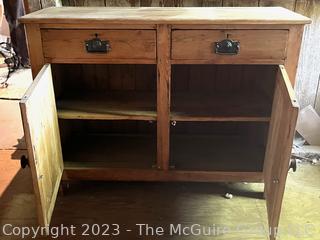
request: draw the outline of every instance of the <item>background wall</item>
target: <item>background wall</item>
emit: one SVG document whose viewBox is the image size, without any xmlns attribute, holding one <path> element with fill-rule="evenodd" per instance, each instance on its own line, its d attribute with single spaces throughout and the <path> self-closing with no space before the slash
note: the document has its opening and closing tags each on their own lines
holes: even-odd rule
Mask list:
<svg viewBox="0 0 320 240">
<path fill-rule="evenodd" d="M 154 6 L 167 7 L 174 7 L 193 6 L 197 7 L 214 6 L 281 6 L 307 16 L 311 18 L 313 22 L 305 28 L 305 32 L 302 45 L 299 65 L 297 73 L 297 79 L 295 88 L 301 107 L 302 108 L 308 105 L 312 105 L 320 115 L 320 89 L 319 85 L 320 81 L 320 0 L 29 0 L 30 11 L 32 11 L 46 7 L 62 4 L 64 6 L 99 6 L 103 7 L 107 6 L 128 7 L 137 7 L 141 6 L 146 7 Z"/>
<path fill-rule="evenodd" d="M 61 0 L 23 0 L 24 2 L 26 12 L 28 13 L 44 8 L 48 7 L 57 6 L 61 5 Z"/>
</svg>

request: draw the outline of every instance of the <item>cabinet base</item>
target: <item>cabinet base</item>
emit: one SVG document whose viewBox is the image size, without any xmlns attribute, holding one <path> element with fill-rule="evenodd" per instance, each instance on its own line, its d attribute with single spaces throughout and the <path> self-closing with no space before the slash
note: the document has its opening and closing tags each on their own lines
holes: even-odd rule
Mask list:
<svg viewBox="0 0 320 240">
<path fill-rule="evenodd" d="M 263 182 L 263 172 L 236 172 L 210 171 L 182 171 L 174 170 L 164 171 L 152 169 L 142 169 L 110 168 L 81 167 L 81 163 L 77 164 L 74 162 L 71 164 L 65 163 L 65 166 L 63 176 L 63 180 L 93 180 L 116 181 L 174 181 L 197 182 Z"/>
</svg>

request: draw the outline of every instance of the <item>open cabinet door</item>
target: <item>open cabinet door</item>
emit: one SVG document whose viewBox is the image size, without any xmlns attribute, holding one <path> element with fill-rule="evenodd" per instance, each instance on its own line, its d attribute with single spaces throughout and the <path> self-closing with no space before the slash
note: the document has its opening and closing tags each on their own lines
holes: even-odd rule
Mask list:
<svg viewBox="0 0 320 240">
<path fill-rule="evenodd" d="M 28 151 L 29 163 L 31 170 L 36 201 L 38 213 L 39 223 L 42 226 L 49 226 L 56 199 L 63 170 L 63 163 L 61 146 L 56 106 L 52 80 L 51 68 L 50 65 L 45 65 L 41 70 L 28 90 L 20 102 L 24 130 Z"/>
<path fill-rule="evenodd" d="M 275 84 L 275 88 L 271 119 L 269 130 L 264 169 L 265 194 L 267 206 L 270 235 L 270 239 L 275 240 L 280 216 L 282 202 L 289 165 L 297 117 L 298 115 L 298 105 L 294 95 L 294 91 L 292 87 L 284 66 L 280 65 L 278 70 Z"/>
</svg>

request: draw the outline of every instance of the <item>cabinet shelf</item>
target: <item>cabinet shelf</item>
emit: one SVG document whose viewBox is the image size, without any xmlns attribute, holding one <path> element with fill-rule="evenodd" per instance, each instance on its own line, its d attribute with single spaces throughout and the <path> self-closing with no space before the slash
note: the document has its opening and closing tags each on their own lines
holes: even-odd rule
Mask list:
<svg viewBox="0 0 320 240">
<path fill-rule="evenodd" d="M 173 100 L 171 111 L 171 120 L 182 121 L 243 121 L 266 122 L 270 121 L 271 111 L 271 101 L 263 97 L 263 95 L 240 93 L 228 94 L 218 93 L 206 93 L 198 94 L 186 92 L 176 93 L 172 96 Z"/>
<path fill-rule="evenodd" d="M 180 134 L 171 136 L 171 155 L 172 163 L 177 170 L 210 171 L 248 172 L 261 172 L 263 168 L 264 154 L 265 148 L 252 141 L 248 141 L 245 137 L 237 136 L 200 135 L 191 135 Z"/>
<path fill-rule="evenodd" d="M 112 168 L 122 168 L 145 169 L 152 169 L 152 167 L 156 162 L 156 140 L 154 136 L 146 134 L 85 134 L 81 135 L 75 135 L 71 138 L 68 141 L 64 146 L 64 160 L 67 166 L 80 166 L 88 168 L 93 166 L 97 167 Z"/>
<path fill-rule="evenodd" d="M 81 119 L 104 120 L 156 120 L 157 116 L 156 109 L 156 99 L 155 94 L 147 92 L 117 91 L 102 95 L 100 94 L 88 94 L 84 96 L 72 96 L 64 97 L 57 101 L 57 105 L 58 117 L 61 119 Z"/>
</svg>

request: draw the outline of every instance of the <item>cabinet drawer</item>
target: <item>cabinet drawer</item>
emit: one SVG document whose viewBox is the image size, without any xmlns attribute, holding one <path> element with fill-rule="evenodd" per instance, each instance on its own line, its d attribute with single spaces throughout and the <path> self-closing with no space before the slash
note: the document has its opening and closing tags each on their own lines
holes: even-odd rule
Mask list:
<svg viewBox="0 0 320 240">
<path fill-rule="evenodd" d="M 282 63 L 286 56 L 286 49 L 288 34 L 288 30 L 176 30 L 172 32 L 172 59 L 181 60 L 205 60 L 220 63 L 256 63 L 263 62 Z M 216 53 L 216 48 L 215 43 L 225 39 L 235 40 L 239 42 L 239 50 L 237 54 L 220 54 Z"/>
<path fill-rule="evenodd" d="M 45 29 L 41 31 L 44 56 L 50 62 L 74 62 L 72 61 L 81 62 L 97 62 L 110 61 L 119 62 L 123 61 L 128 62 L 128 59 L 132 59 L 132 62 L 141 62 L 151 60 L 155 61 L 156 57 L 156 34 L 155 30 L 61 30 Z M 96 36 L 102 41 L 108 41 L 110 48 L 107 52 L 88 52 L 86 48 L 86 41 L 96 38 Z"/>
</svg>

